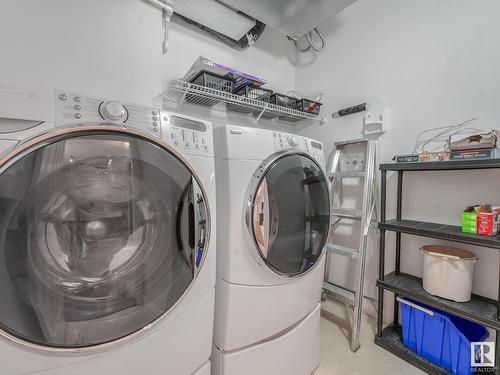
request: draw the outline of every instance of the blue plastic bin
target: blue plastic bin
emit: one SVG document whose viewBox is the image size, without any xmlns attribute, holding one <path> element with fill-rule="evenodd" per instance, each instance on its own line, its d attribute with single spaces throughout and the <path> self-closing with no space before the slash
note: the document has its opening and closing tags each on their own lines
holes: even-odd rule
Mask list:
<svg viewBox="0 0 500 375">
<path fill-rule="evenodd" d="M 454 375 L 470 375 L 473 371 L 471 364 L 470 343 L 484 341 L 489 334 L 485 327 L 481 325 L 446 313 L 411 300 L 398 298 L 401 308 L 403 344 L 410 349 L 434 364 L 449 371 Z"/>
</svg>

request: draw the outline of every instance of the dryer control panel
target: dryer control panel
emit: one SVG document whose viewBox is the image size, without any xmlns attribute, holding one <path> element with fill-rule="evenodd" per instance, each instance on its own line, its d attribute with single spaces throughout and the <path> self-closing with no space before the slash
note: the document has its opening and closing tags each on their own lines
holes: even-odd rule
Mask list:
<svg viewBox="0 0 500 375">
<path fill-rule="evenodd" d="M 210 122 L 187 116 L 175 113 L 162 112 L 161 117 L 164 129 L 163 130 L 164 135 L 163 140 L 177 150 L 182 153 L 206 156 L 214 156 L 213 143 L 212 126 Z"/>
<path fill-rule="evenodd" d="M 276 151 L 283 149 L 296 149 L 304 152 L 310 155 L 323 167 L 325 166 L 324 154 L 323 149 L 323 145 L 319 142 L 307 138 L 292 134 L 277 132 L 273 132 L 273 138 L 274 146 Z"/>
<path fill-rule="evenodd" d="M 92 97 L 58 90 L 56 91 L 55 106 L 55 123 L 56 127 L 60 126 L 92 124 L 114 124 L 137 130 L 143 131 L 160 139 L 162 138 L 160 112 L 158 108 L 149 107 L 115 101 L 103 98 Z"/>
</svg>

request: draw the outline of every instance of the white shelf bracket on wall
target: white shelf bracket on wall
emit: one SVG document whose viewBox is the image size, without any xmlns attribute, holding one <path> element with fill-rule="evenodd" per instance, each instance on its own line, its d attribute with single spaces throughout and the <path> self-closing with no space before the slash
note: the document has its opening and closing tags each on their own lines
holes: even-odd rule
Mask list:
<svg viewBox="0 0 500 375">
<path fill-rule="evenodd" d="M 258 122 L 262 116 L 266 111 L 268 107 L 268 106 L 267 102 L 264 107 L 262 109 L 258 115 L 255 120 L 255 122 Z"/>
</svg>

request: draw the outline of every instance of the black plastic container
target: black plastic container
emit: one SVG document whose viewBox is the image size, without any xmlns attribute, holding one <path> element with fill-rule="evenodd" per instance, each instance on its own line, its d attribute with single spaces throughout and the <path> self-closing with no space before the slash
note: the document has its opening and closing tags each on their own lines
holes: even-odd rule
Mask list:
<svg viewBox="0 0 500 375">
<path fill-rule="evenodd" d="M 217 90 L 225 92 L 232 93 L 233 89 L 234 79 L 229 78 L 205 71 L 201 71 L 200 73 L 193 78 L 190 82 L 198 85 Z"/>
<path fill-rule="evenodd" d="M 322 103 L 316 102 L 308 99 L 302 98 L 304 99 L 297 100 L 296 103 L 296 109 L 297 109 L 303 112 L 310 113 L 315 115 L 319 115 L 320 111 L 320 107 L 322 106 Z"/>
<path fill-rule="evenodd" d="M 253 87 L 250 85 L 243 86 L 234 93 L 236 95 L 246 97 L 246 98 L 260 101 L 268 103 L 271 95 L 272 94 L 272 90 L 261 88 Z M 252 108 L 251 105 L 248 106 L 236 104 L 228 104 L 227 106 L 228 110 L 235 112 L 244 113 L 248 114 L 249 113 L 260 114 L 261 110 L 257 108 Z"/>
<path fill-rule="evenodd" d="M 272 104 L 276 104 L 276 105 L 288 108 L 295 109 L 297 108 L 297 99 L 286 95 L 277 93 L 273 93 L 270 97 L 270 103 Z"/>
<path fill-rule="evenodd" d="M 283 94 L 275 93 L 270 96 L 270 103 L 283 107 L 296 110 L 297 108 L 297 99 Z M 275 114 L 271 114 L 266 118 L 273 118 L 277 117 L 281 120 L 291 122 L 295 122 L 301 120 L 291 116 Z"/>
<path fill-rule="evenodd" d="M 273 92 L 272 90 L 263 88 L 253 87 L 249 85 L 245 85 L 235 92 L 235 95 L 240 95 L 245 97 L 249 99 L 251 99 L 263 101 L 268 103 Z"/>
<path fill-rule="evenodd" d="M 216 90 L 227 93 L 232 93 L 233 89 L 234 81 L 233 79 L 218 75 L 206 71 L 202 71 L 193 78 L 190 82 L 194 84 Z M 214 98 L 210 98 L 194 94 L 186 94 L 186 101 L 206 106 L 211 106 L 215 105 L 221 101 Z"/>
</svg>

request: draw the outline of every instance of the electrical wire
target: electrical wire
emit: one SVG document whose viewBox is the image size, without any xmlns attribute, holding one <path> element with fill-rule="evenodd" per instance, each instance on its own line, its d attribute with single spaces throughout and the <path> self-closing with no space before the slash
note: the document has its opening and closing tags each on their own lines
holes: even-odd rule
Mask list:
<svg viewBox="0 0 500 375">
<path fill-rule="evenodd" d="M 440 140 L 447 136 L 452 135 L 449 133 L 458 134 L 464 131 L 464 127 L 472 123 L 478 119 L 476 117 L 456 125 L 442 127 L 432 128 L 421 132 L 417 137 L 416 143 L 415 145 L 414 152 L 420 149 L 423 151 L 423 148 L 429 143 Z M 420 139 L 424 134 L 441 129 L 445 129 L 432 137 L 424 139 Z M 468 128 L 466 130 L 472 130 L 474 129 Z"/>
<path fill-rule="evenodd" d="M 446 150 L 446 145 L 449 139 L 449 137 L 453 135 L 468 134 L 471 132 L 478 132 L 484 131 L 483 129 L 471 128 L 462 128 L 455 131 L 451 131 L 425 140 L 420 143 L 419 148 L 423 152 L 425 152 L 424 148 L 430 144 L 433 143 L 437 143 L 439 142 L 444 143 L 443 150 Z"/>
<path fill-rule="evenodd" d="M 317 35 L 319 38 L 321 42 L 321 43 L 320 47 L 315 46 L 312 40 L 312 31 L 311 31 L 306 34 L 306 38 L 310 45 L 310 46 L 314 51 L 319 52 L 323 51 L 326 46 L 326 42 L 324 38 L 317 28 L 315 27 L 313 30 Z"/>
<path fill-rule="evenodd" d="M 296 49 L 301 52 L 307 52 L 312 49 L 317 52 L 320 52 L 324 50 L 326 46 L 326 41 L 323 36 L 318 29 L 318 28 L 315 27 L 314 29 L 310 31 L 305 34 L 305 37 L 308 43 L 308 46 L 304 48 L 301 48 L 298 43 L 296 39 L 289 37 L 287 38 L 291 41 L 292 41 Z M 313 41 L 313 31 L 315 32 L 320 40 L 320 46 L 316 46 L 314 42 Z"/>
<path fill-rule="evenodd" d="M 446 143 L 450 136 L 455 135 L 465 134 L 474 131 L 486 131 L 483 129 L 479 129 L 467 126 L 477 121 L 477 117 L 475 117 L 463 122 L 456 125 L 442 127 L 438 127 L 425 130 L 418 134 L 414 148 L 412 153 L 420 153 L 425 152 L 425 147 L 432 143 L 442 142 Z M 434 131 L 440 131 L 433 136 L 426 138 L 422 139 L 423 135 Z M 446 149 L 445 145 L 442 149 Z"/>
</svg>

